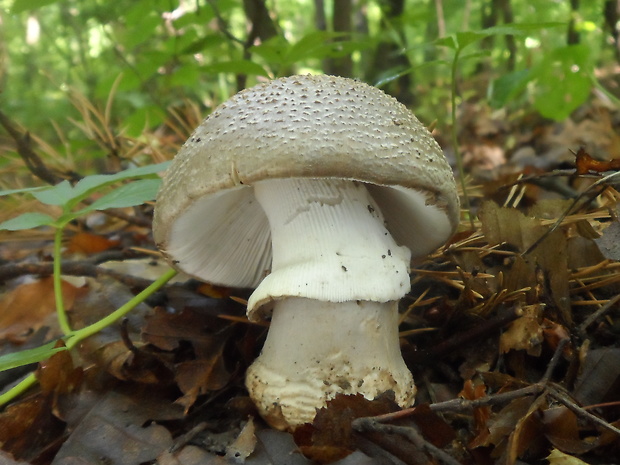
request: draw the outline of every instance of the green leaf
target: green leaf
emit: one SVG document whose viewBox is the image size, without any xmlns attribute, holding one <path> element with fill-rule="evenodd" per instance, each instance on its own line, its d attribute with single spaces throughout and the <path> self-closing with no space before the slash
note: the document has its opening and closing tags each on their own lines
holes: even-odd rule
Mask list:
<svg viewBox="0 0 620 465">
<path fill-rule="evenodd" d="M 147 201 L 154 200 L 162 180 L 158 178 L 156 179 L 144 179 L 133 181 L 113 190 L 97 200 L 95 202 L 79 212 L 81 214 L 96 210 L 103 210 L 113 208 L 122 208 L 140 205 Z"/>
<path fill-rule="evenodd" d="M 3 371 L 41 361 L 47 359 L 56 353 L 57 353 L 68 349 L 65 347 L 54 347 L 57 341 L 53 341 L 37 348 L 24 350 L 17 352 L 0 356 L 0 371 Z"/>
<path fill-rule="evenodd" d="M 64 205 L 71 200 L 73 191 L 71 184 L 66 179 L 57 185 L 32 192 L 32 194 L 36 199 L 45 204 L 52 205 Z"/>
<path fill-rule="evenodd" d="M 435 40 L 433 43 L 438 46 L 443 46 L 451 48 L 455 50 L 458 48 L 458 44 L 454 35 L 443 37 L 442 37 Z"/>
<path fill-rule="evenodd" d="M 15 0 L 11 8 L 11 13 L 14 14 L 20 13 L 24 11 L 37 9 L 41 7 L 55 3 L 60 0 Z"/>
<path fill-rule="evenodd" d="M 560 27 L 564 28 L 569 24 L 565 22 L 544 22 L 540 23 L 512 23 L 488 28 L 481 31 L 486 33 L 489 35 L 524 35 L 529 32 Z"/>
<path fill-rule="evenodd" d="M 33 193 L 33 192 L 47 189 L 51 188 L 48 186 L 40 186 L 36 187 L 24 188 L 17 189 L 13 189 L 0 191 L 0 196 L 6 196 L 15 194 L 26 193 Z"/>
<path fill-rule="evenodd" d="M 543 29 L 547 29 L 555 27 L 565 27 L 567 23 L 557 22 L 546 22 L 542 23 L 525 23 L 517 24 L 513 23 L 499 26 L 492 27 L 477 31 L 467 31 L 461 32 L 440 38 L 434 41 L 434 45 L 448 47 L 457 50 L 461 50 L 469 45 L 487 37 L 497 35 L 523 35 L 529 32 Z"/>
<path fill-rule="evenodd" d="M 285 59 L 291 46 L 287 40 L 282 36 L 278 35 L 256 46 L 253 46 L 249 49 L 251 53 L 258 55 L 271 64 L 281 64 L 285 62 Z"/>
<path fill-rule="evenodd" d="M 204 66 L 203 71 L 211 73 L 229 73 L 251 75 L 258 75 L 266 77 L 270 77 L 265 69 L 260 65 L 249 60 L 232 60 L 212 64 Z"/>
<path fill-rule="evenodd" d="M 490 93 L 490 103 L 493 108 L 501 108 L 523 91 L 526 87 L 531 78 L 530 70 L 520 70 L 505 74 L 492 82 Z"/>
<path fill-rule="evenodd" d="M 153 176 L 157 173 L 165 170 L 168 166 L 170 162 L 164 162 L 158 164 L 132 168 L 110 175 L 94 175 L 86 177 L 79 181 L 73 189 L 73 196 L 71 200 L 74 204 L 84 199 L 94 192 L 114 183 L 120 181 L 133 178 L 137 178 Z"/>
<path fill-rule="evenodd" d="M 590 49 L 585 44 L 567 46 L 558 48 L 548 55 L 544 59 L 532 72 L 532 76 L 536 83 L 534 107 L 544 116 L 559 121 L 568 117 L 571 113 L 588 99 L 592 88 L 591 76 L 592 68 Z"/>
<path fill-rule="evenodd" d="M 48 225 L 52 225 L 55 221 L 51 216 L 42 213 L 34 212 L 28 212 L 0 223 L 0 230 L 7 230 L 12 231 L 36 228 L 37 227 Z"/>
</svg>

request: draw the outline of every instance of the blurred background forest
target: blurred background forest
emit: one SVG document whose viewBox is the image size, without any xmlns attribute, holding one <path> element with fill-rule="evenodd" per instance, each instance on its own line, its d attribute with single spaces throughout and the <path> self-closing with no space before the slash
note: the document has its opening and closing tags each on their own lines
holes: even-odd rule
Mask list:
<svg viewBox="0 0 620 465">
<path fill-rule="evenodd" d="M 270 78 L 297 73 L 328 73 L 354 77 L 382 88 L 409 106 L 426 125 L 436 121 L 439 135 L 450 126 L 451 95 L 463 116 L 462 102 L 479 102 L 506 121 L 525 112 L 560 121 L 566 118 L 595 93 L 612 102 L 618 61 L 618 2 L 614 0 L 214 0 L 171 1 L 167 0 L 106 1 L 0 0 L 0 107 L 6 123 L 27 130 L 40 149 L 50 156 L 58 169 L 86 174 L 95 170 L 117 170 L 128 158 L 144 164 L 144 154 L 158 161 L 171 156 L 187 134 L 212 108 L 242 88 Z M 0 166 L 4 172 L 13 172 L 20 163 L 12 137 L 0 130 Z"/>
</svg>

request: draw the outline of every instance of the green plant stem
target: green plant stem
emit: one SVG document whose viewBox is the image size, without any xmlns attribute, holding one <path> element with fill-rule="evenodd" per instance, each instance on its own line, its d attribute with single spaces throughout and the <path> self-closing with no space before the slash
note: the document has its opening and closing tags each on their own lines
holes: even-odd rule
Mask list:
<svg viewBox="0 0 620 465">
<path fill-rule="evenodd" d="M 174 270 L 170 269 L 145 289 L 116 310 L 104 318 L 92 324 L 74 332 L 65 337 L 65 344 L 67 349 L 71 349 L 84 340 L 112 324 L 127 314 L 148 297 L 158 290 L 178 273 Z M 36 383 L 37 379 L 34 371 L 12 388 L 0 396 L 0 406 L 3 406 L 25 392 Z"/>
<path fill-rule="evenodd" d="M 170 269 L 146 288 L 112 313 L 92 324 L 74 332 L 70 336 L 66 341 L 66 348 L 71 349 L 85 339 L 97 333 L 108 326 L 109 326 L 124 316 L 132 310 L 164 285 L 178 273 L 174 270 Z"/>
<path fill-rule="evenodd" d="M 471 210 L 471 206 L 467 190 L 463 161 L 458 142 L 457 125 L 456 108 L 457 82 L 458 62 L 461 49 L 457 47 L 452 64 L 451 75 L 451 114 L 452 124 L 451 133 L 458 173 L 463 193 L 464 207 L 468 214 L 471 228 L 473 231 L 475 228 L 474 221 L 474 217 Z"/>
<path fill-rule="evenodd" d="M 62 286 L 61 268 L 62 258 L 61 252 L 64 227 L 60 226 L 56 228 L 54 239 L 53 264 L 53 281 L 57 316 L 60 328 L 65 336 L 71 335 L 72 331 L 64 305 Z"/>
</svg>

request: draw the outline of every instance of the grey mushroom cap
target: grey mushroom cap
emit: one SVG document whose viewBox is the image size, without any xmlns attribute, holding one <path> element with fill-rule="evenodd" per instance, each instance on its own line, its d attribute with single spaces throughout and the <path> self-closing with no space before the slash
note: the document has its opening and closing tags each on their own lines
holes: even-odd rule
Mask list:
<svg viewBox="0 0 620 465">
<path fill-rule="evenodd" d="M 254 196 L 252 185 L 258 181 L 281 178 L 340 178 L 365 183 L 384 216 L 387 228 L 398 243 L 411 249 L 413 256 L 424 255 L 444 243 L 456 228 L 459 217 L 459 201 L 452 171 L 439 146 L 428 131 L 405 106 L 375 87 L 350 79 L 324 75 L 305 75 L 282 78 L 244 90 L 215 109 L 194 132 L 180 150 L 167 171 L 157 198 L 153 227 L 155 241 L 173 267 L 201 280 L 228 286 L 256 287 L 269 271 L 271 264 L 271 241 L 268 220 Z"/>
</svg>

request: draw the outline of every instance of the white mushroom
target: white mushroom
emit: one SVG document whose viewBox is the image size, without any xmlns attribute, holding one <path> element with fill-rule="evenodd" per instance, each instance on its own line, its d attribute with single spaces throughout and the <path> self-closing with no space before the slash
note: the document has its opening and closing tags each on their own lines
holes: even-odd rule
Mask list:
<svg viewBox="0 0 620 465">
<path fill-rule="evenodd" d="M 173 266 L 201 280 L 226 286 L 257 287 L 248 302 L 248 316 L 252 321 L 271 316 L 271 326 L 261 354 L 247 372 L 246 385 L 261 414 L 274 426 L 286 430 L 312 420 L 317 410 L 338 393 L 360 393 L 370 399 L 391 389 L 401 407 L 412 405 L 416 387 L 399 351 L 397 301 L 410 290 L 408 270 L 411 255 L 422 256 L 442 244 L 457 227 L 459 203 L 451 170 L 436 142 L 420 122 L 402 105 L 378 89 L 350 79 L 328 76 L 291 76 L 242 91 L 216 109 L 196 130 L 174 159 L 158 196 L 154 222 L 154 235 L 158 246 Z"/>
</svg>

